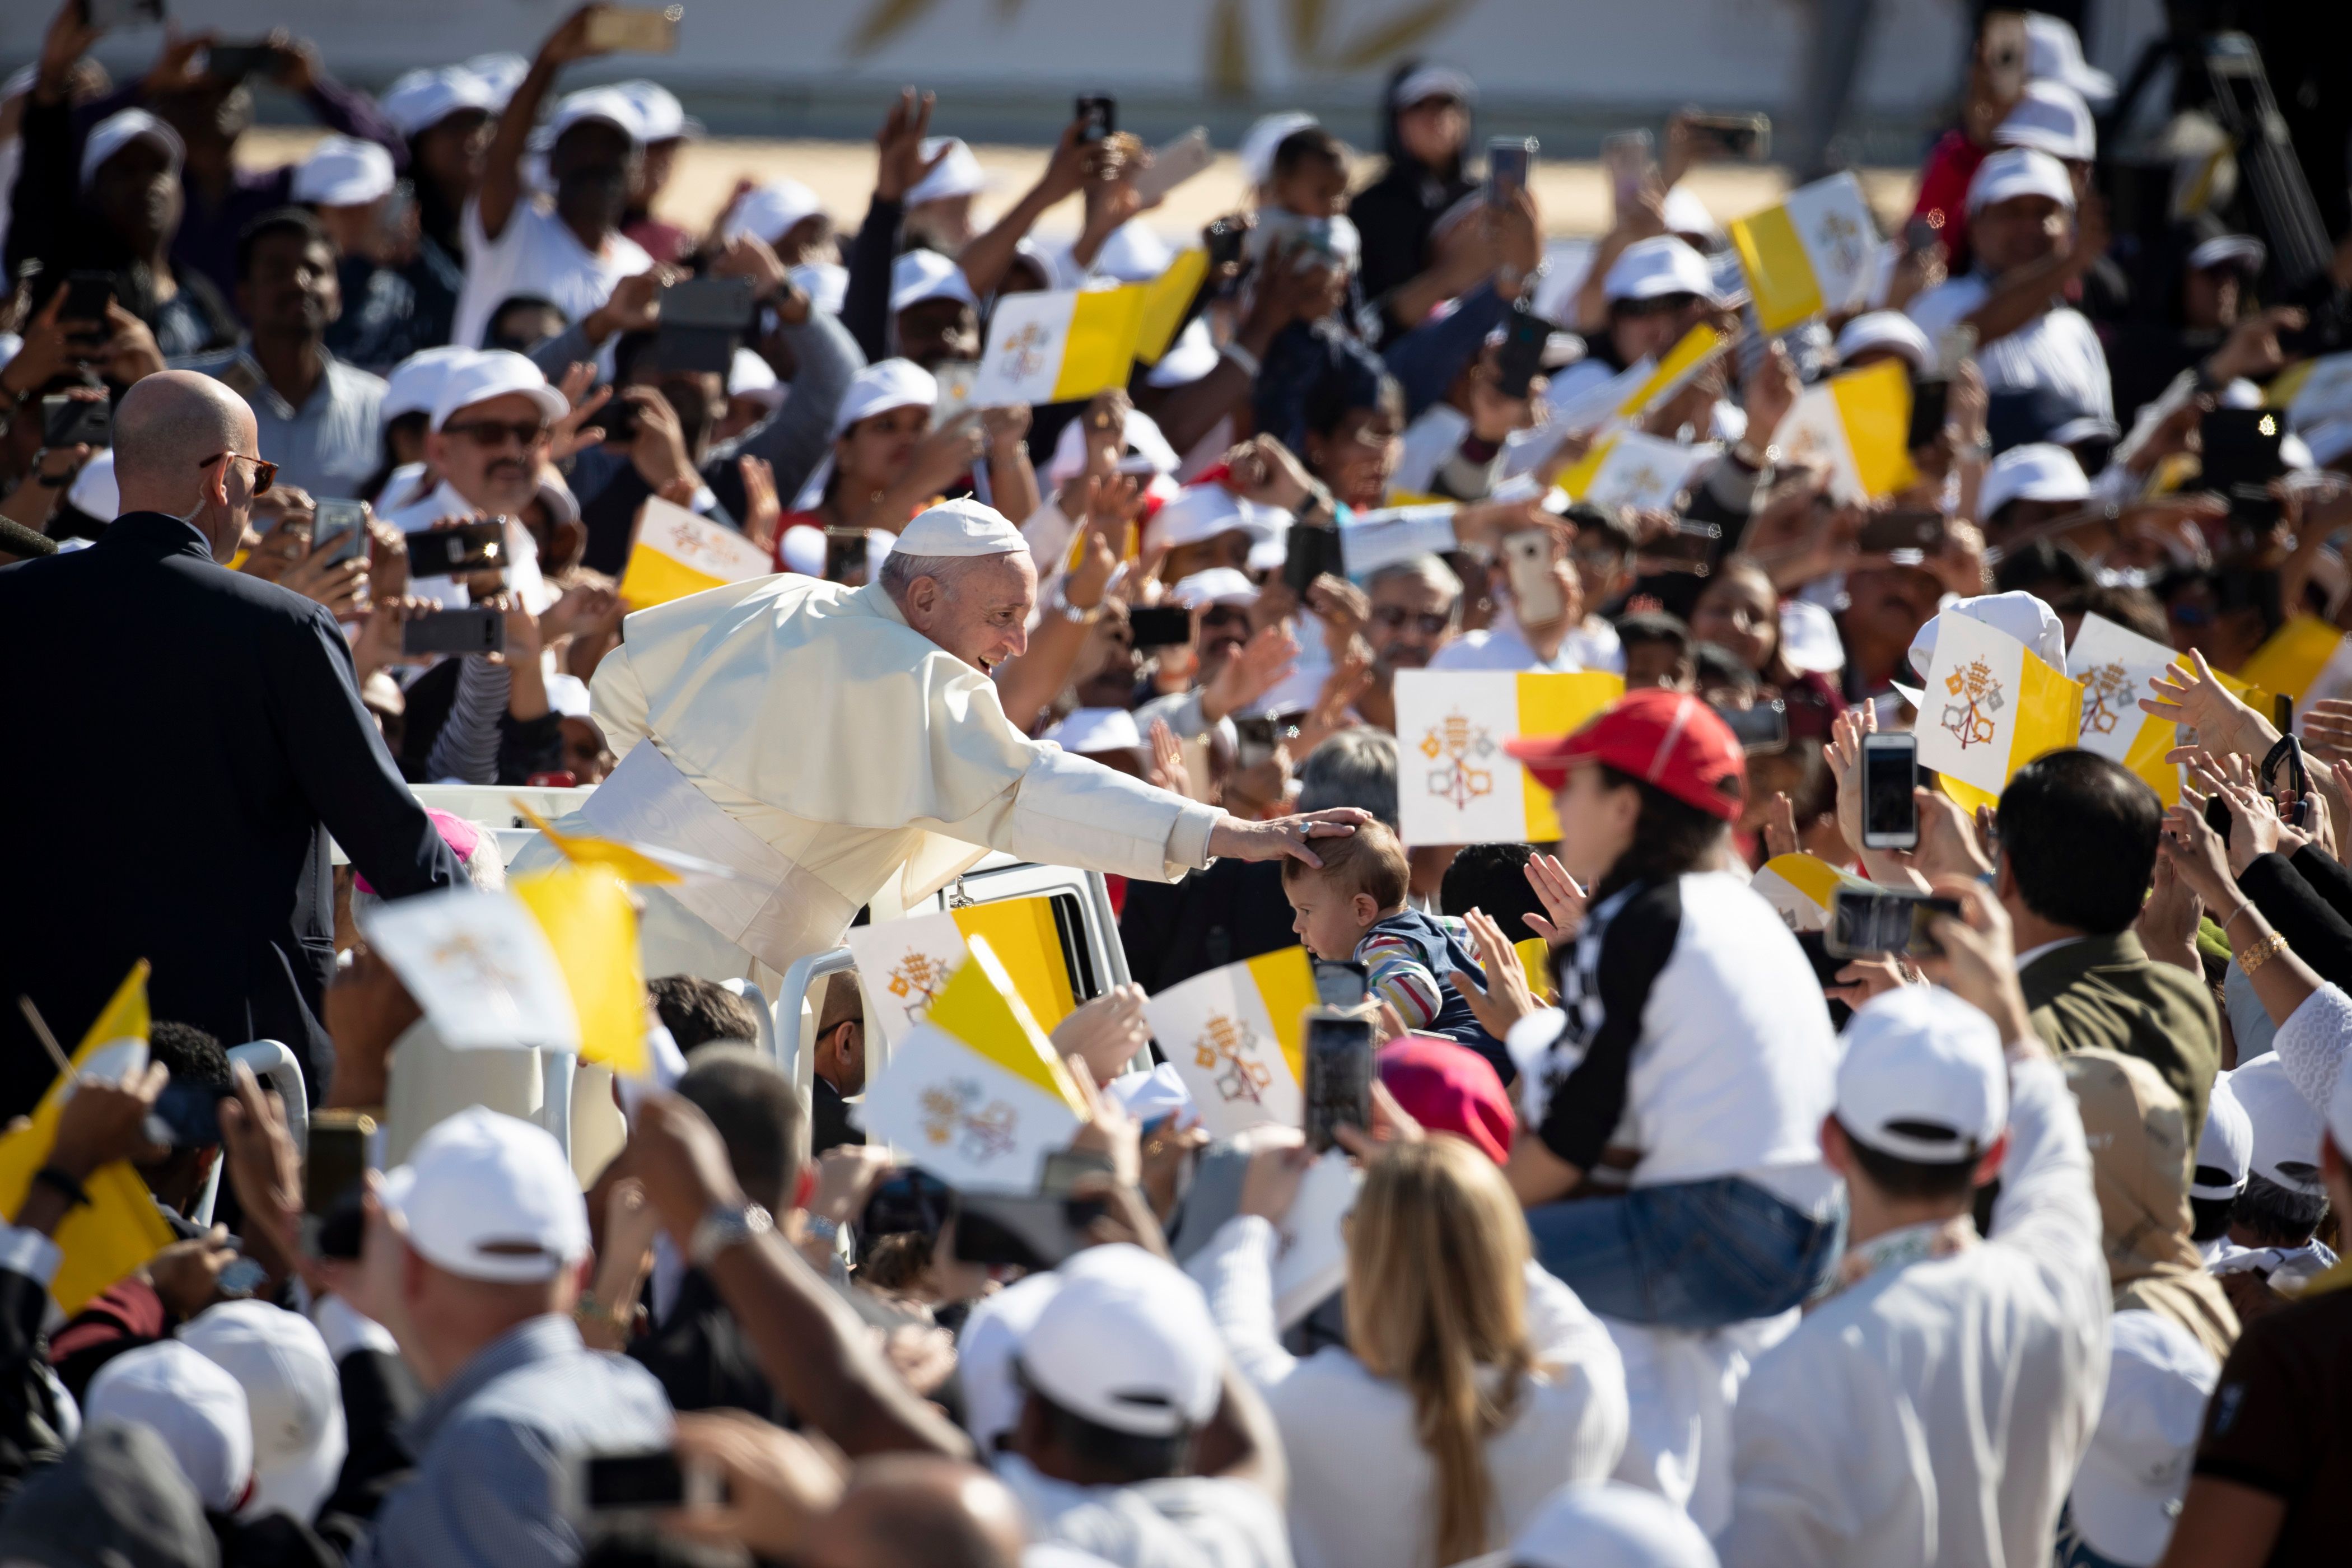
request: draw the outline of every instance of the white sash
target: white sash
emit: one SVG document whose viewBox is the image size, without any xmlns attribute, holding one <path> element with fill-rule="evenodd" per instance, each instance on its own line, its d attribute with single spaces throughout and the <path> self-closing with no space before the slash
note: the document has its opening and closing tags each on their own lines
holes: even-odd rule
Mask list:
<svg viewBox="0 0 2352 1568">
<path fill-rule="evenodd" d="M 838 945 L 857 908 L 705 796 L 649 739 L 633 747 L 616 768 L 583 802 L 578 816 L 599 836 L 677 851 L 725 865 L 736 873 L 736 879 L 689 879 L 665 886 L 664 891 L 724 937 L 780 973 L 800 957 Z"/>
</svg>

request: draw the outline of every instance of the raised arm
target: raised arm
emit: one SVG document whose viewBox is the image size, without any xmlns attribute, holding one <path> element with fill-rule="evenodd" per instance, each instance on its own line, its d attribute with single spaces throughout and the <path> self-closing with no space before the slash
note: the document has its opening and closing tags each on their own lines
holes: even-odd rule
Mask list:
<svg viewBox="0 0 2352 1568">
<path fill-rule="evenodd" d="M 1046 211 L 1081 189 L 1087 177 L 1087 143 L 1079 139 L 1084 121 L 1074 120 L 1063 132 L 1046 166 L 1036 184 L 986 231 L 970 240 L 959 257 L 959 264 L 975 296 L 985 301 L 997 288 L 1016 256 L 1018 242 L 1029 233 Z"/>
<path fill-rule="evenodd" d="M 604 6 L 592 4 L 576 10 L 545 38 L 530 69 L 499 118 L 498 128 L 486 155 L 484 176 L 476 200 L 483 236 L 495 241 L 503 232 L 523 194 L 521 163 L 541 105 L 564 65 L 607 52 L 588 44 L 589 16 Z"/>
</svg>

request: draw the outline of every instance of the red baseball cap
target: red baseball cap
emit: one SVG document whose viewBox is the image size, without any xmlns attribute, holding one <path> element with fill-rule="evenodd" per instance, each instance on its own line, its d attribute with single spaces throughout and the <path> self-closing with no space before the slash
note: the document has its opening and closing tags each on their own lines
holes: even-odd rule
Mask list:
<svg viewBox="0 0 2352 1568">
<path fill-rule="evenodd" d="M 1467 1139 L 1497 1165 L 1507 1164 L 1517 1122 L 1510 1099 L 1494 1067 L 1480 1053 L 1452 1041 L 1423 1035 L 1407 1035 L 1381 1049 L 1376 1058 L 1376 1074 L 1404 1110 L 1428 1131 L 1448 1132 Z"/>
<path fill-rule="evenodd" d="M 1649 688 L 1629 693 L 1572 733 L 1556 737 L 1520 736 L 1506 742 L 1506 747 L 1545 787 L 1557 793 L 1577 763 L 1597 761 L 1652 784 L 1683 803 L 1728 821 L 1738 819 L 1745 801 L 1745 752 L 1721 718 L 1705 702 L 1689 694 Z"/>
</svg>

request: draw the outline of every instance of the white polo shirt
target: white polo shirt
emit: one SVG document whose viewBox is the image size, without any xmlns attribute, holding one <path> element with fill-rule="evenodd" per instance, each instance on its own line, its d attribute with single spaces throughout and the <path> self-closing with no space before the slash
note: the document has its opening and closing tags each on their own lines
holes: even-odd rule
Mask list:
<svg viewBox="0 0 2352 1568">
<path fill-rule="evenodd" d="M 2017 331 L 1980 345 L 1976 356 L 1989 391 L 1997 393 L 2048 386 L 2066 393 L 2084 409 L 2110 421 L 2115 417 L 2109 368 L 2095 330 L 2081 313 L 2062 305 L 2046 310 Z M 1979 274 L 1951 279 L 1914 300 L 1906 312 L 1932 341 L 1983 305 L 1990 294 L 1990 283 Z"/>
<path fill-rule="evenodd" d="M 504 300 L 519 295 L 543 297 L 557 305 L 573 324 L 605 303 L 620 279 L 644 272 L 653 265 L 652 257 L 635 242 L 617 233 L 608 237 L 601 253 L 591 253 L 555 213 L 549 198 L 527 194 L 517 201 L 500 235 L 494 240 L 484 235 L 478 200 L 467 202 L 461 220 L 467 263 L 451 338 L 452 343 L 478 348 L 492 314 Z"/>
</svg>

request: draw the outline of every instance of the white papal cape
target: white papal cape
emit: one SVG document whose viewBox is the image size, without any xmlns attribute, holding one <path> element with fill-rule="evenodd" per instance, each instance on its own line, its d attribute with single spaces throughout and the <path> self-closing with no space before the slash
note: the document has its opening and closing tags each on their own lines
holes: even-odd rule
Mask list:
<svg viewBox="0 0 2352 1568">
<path fill-rule="evenodd" d="M 883 919 L 937 890 L 992 849 L 1031 859 L 1166 882 L 1204 864 L 1216 810 L 1025 737 L 1005 718 L 992 680 L 913 629 L 879 586 L 856 588 L 787 574 L 714 589 L 627 616 L 622 644 L 602 660 L 592 686 L 593 711 L 621 763 L 562 827 L 682 851 L 730 866 L 739 879 L 650 888 L 643 935 L 647 972 L 753 978 L 774 998 L 780 973 L 798 958 L 835 946 L 863 904 Z"/>
</svg>

